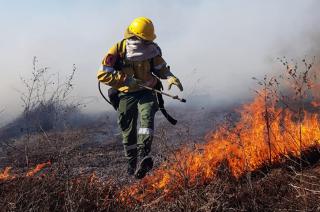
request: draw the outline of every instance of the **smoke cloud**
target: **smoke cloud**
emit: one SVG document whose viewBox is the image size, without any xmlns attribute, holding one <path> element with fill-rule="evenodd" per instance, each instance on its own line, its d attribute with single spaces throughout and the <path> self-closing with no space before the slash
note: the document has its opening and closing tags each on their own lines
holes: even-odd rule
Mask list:
<svg viewBox="0 0 320 212">
<path fill-rule="evenodd" d="M 111 45 L 121 40 L 125 29 L 136 16 L 146 16 L 151 18 L 155 24 L 157 37 L 156 41 L 162 49 L 164 57 L 171 67 L 173 73 L 180 78 L 185 88 L 183 96 L 189 99 L 189 104 L 198 105 L 209 104 L 215 106 L 236 101 L 248 96 L 254 83 L 250 78 L 254 76 L 259 77 L 271 71 L 276 71 L 279 67 L 275 59 L 279 56 L 285 56 L 297 58 L 319 53 L 319 28 L 320 16 L 318 10 L 320 2 L 315 0 L 283 0 L 255 1 L 251 0 L 201 1 L 149 1 L 145 0 L 129 1 L 78 0 L 60 1 L 42 1 L 38 0 L 24 1 L 1 1 L 0 16 L 1 35 L 0 50 L 0 95 L 1 99 L 0 110 L 5 110 L 0 117 L 4 121 L 14 117 L 22 110 L 18 90 L 23 88 L 19 76 L 30 76 L 33 56 L 37 56 L 41 65 L 50 67 L 50 72 L 55 73 L 59 72 L 61 76 L 71 72 L 74 63 L 78 68 L 75 78 L 74 98 L 83 99 L 89 103 L 86 108 L 87 111 L 108 111 L 108 107 L 99 95 L 97 89 L 96 72 L 103 56 Z M 178 89 L 173 89 L 172 93 L 178 93 Z"/>
</svg>

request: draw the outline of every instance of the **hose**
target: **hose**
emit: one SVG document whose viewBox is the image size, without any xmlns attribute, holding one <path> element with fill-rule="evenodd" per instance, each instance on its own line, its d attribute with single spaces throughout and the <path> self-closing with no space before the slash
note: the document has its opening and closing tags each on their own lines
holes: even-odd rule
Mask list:
<svg viewBox="0 0 320 212">
<path fill-rule="evenodd" d="M 111 105 L 113 104 L 106 98 L 101 89 L 101 83 L 102 82 L 98 81 L 98 88 L 101 95 L 104 99 L 104 100 L 110 104 Z"/>
</svg>

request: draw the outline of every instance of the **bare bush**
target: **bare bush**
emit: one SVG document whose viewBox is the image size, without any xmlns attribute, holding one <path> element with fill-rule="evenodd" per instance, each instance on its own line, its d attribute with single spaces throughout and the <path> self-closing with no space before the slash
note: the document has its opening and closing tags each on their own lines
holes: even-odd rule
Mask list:
<svg viewBox="0 0 320 212">
<path fill-rule="evenodd" d="M 48 130 L 65 125 L 66 115 L 67 115 L 73 112 L 78 112 L 77 107 L 79 103 L 72 102 L 70 98 L 70 94 L 73 89 L 73 85 L 72 83 L 76 70 L 75 64 L 73 65 L 72 72 L 65 80 L 61 82 L 59 74 L 51 74 L 48 67 L 39 67 L 37 58 L 34 56 L 33 63 L 32 77 L 28 79 L 21 77 L 21 80 L 25 86 L 26 90 L 20 92 L 24 110 L 23 115 L 26 122 L 25 125 L 25 130 L 28 132 L 33 131 L 32 127 L 43 130 Z"/>
<path fill-rule="evenodd" d="M 23 113 L 22 117 L 16 120 L 21 127 L 20 132 L 25 135 L 25 146 L 24 151 L 26 166 L 29 166 L 29 159 L 28 155 L 31 136 L 34 133 L 40 132 L 45 133 L 51 130 L 56 129 L 62 130 L 62 129 L 66 128 L 68 118 L 75 114 L 79 113 L 78 104 L 71 102 L 70 95 L 73 88 L 72 82 L 76 71 L 75 65 L 73 65 L 72 71 L 65 81 L 60 82 L 59 74 L 51 74 L 48 67 L 39 67 L 37 58 L 33 57 L 33 63 L 32 74 L 30 78 L 21 77 L 21 81 L 25 87 L 25 91 L 20 91 L 21 96 L 20 98 L 23 104 Z"/>
</svg>

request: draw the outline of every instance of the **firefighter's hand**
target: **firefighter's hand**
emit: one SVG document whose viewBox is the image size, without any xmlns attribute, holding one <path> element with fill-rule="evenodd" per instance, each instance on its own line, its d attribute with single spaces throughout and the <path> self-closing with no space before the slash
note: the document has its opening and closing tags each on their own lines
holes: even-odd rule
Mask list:
<svg viewBox="0 0 320 212">
<path fill-rule="evenodd" d="M 172 76 L 167 79 L 169 80 L 167 80 L 169 85 L 168 86 L 168 90 L 170 90 L 172 86 L 172 85 L 176 85 L 180 90 L 181 91 L 183 91 L 183 87 L 179 79 L 173 76 Z"/>
</svg>

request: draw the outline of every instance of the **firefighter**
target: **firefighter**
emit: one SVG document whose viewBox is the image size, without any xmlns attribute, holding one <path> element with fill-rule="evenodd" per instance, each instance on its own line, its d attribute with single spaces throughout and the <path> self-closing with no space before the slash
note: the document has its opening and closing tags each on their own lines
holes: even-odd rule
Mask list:
<svg viewBox="0 0 320 212">
<path fill-rule="evenodd" d="M 168 90 L 174 84 L 183 92 L 183 88 L 178 78 L 173 75 L 162 56 L 160 47 L 154 42 L 156 37 L 154 30 L 154 26 L 151 20 L 145 17 L 138 17 L 132 21 L 125 31 L 123 40 L 111 47 L 102 61 L 102 64 L 98 72 L 98 80 L 101 82 L 110 86 L 117 91 L 116 95 L 118 102 L 116 106 L 118 113 L 118 123 L 122 132 L 123 144 L 126 157 L 128 161 L 128 167 L 127 171 L 129 175 L 134 175 L 138 179 L 142 179 L 153 166 L 153 160 L 149 155 L 153 138 L 154 128 L 154 117 L 159 107 L 157 101 L 155 93 L 145 89 L 138 85 L 154 87 L 159 83 L 159 79 L 166 79 L 168 83 Z M 137 130 L 137 122 L 138 118 L 140 123 Z"/>
</svg>

